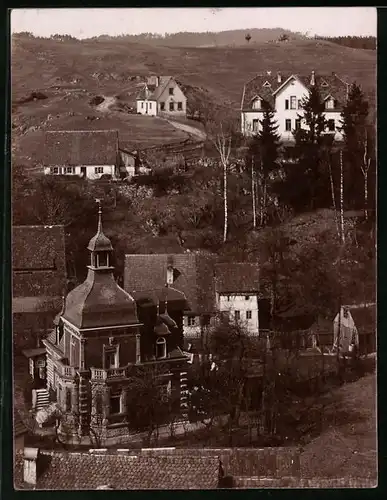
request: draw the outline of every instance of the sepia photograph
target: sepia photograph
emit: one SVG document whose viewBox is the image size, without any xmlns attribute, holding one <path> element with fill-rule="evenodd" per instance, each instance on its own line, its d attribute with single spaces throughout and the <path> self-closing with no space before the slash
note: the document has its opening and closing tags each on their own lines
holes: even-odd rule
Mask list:
<svg viewBox="0 0 387 500">
<path fill-rule="evenodd" d="M 372 7 L 192 8 L 111 8 L 15 9 L 10 12 L 12 239 L 13 484 L 16 490 L 181 490 L 325 488 L 376 488 L 378 484 L 377 428 L 376 241 L 376 131 L 377 9 Z"/>
</svg>

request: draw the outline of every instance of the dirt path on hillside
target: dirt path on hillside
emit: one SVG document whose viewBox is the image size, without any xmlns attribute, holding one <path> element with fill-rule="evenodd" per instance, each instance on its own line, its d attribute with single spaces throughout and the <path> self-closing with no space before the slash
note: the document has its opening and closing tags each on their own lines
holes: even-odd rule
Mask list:
<svg viewBox="0 0 387 500">
<path fill-rule="evenodd" d="M 187 133 L 197 139 L 201 141 L 207 140 L 206 139 L 206 134 L 202 131 L 195 127 L 185 124 L 171 120 L 167 119 L 166 121 L 174 127 L 183 131 Z"/>
<path fill-rule="evenodd" d="M 97 110 L 100 111 L 105 112 L 109 111 L 109 109 L 112 105 L 116 104 L 117 99 L 114 97 L 109 97 L 103 96 L 104 100 L 101 104 L 97 106 Z"/>
</svg>

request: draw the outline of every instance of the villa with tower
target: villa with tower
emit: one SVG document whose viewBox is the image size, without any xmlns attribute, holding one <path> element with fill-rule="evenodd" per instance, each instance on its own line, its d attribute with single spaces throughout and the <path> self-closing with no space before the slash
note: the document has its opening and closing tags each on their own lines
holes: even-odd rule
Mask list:
<svg viewBox="0 0 387 500">
<path fill-rule="evenodd" d="M 90 260 L 86 280 L 67 294 L 61 311 L 55 319 L 55 328 L 43 342 L 46 349 L 47 363 L 47 389 L 51 402 L 55 402 L 63 415 L 62 422 L 66 422 L 66 429 L 71 429 L 70 433 L 87 443 L 91 433 L 100 435 L 100 444 L 118 444 L 131 430 L 127 419 L 131 378 L 139 367 L 161 365 L 168 368 L 159 384 L 184 408 L 187 358 L 181 349 L 183 338 L 183 313 L 187 306 L 185 295 L 167 284 L 149 292 L 128 293 L 118 285 L 113 274 L 112 258 L 113 246 L 102 230 L 102 212 L 100 207 L 97 233 L 90 241 L 87 248 L 90 253 Z"/>
</svg>

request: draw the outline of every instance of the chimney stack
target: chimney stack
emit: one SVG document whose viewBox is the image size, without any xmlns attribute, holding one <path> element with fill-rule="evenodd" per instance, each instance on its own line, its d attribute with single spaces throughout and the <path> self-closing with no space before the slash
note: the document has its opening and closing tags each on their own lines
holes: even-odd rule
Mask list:
<svg viewBox="0 0 387 500">
<path fill-rule="evenodd" d="M 311 75 L 310 84 L 312 86 L 316 85 L 315 84 L 315 71 L 313 70 Z"/>
<path fill-rule="evenodd" d="M 282 76 L 280 72 L 278 72 L 277 75 L 277 82 L 280 83 L 282 82 Z"/>
<path fill-rule="evenodd" d="M 39 448 L 24 448 L 23 479 L 25 483 L 32 485 L 37 485 L 37 464 L 39 453 Z"/>
</svg>

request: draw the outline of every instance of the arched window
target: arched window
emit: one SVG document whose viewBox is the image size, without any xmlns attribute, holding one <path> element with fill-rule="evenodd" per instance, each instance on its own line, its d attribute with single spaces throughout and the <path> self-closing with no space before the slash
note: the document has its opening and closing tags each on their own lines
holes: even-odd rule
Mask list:
<svg viewBox="0 0 387 500">
<path fill-rule="evenodd" d="M 165 358 L 167 353 L 166 352 L 166 341 L 164 337 L 161 337 L 156 340 L 156 358 L 159 359 Z"/>
</svg>

